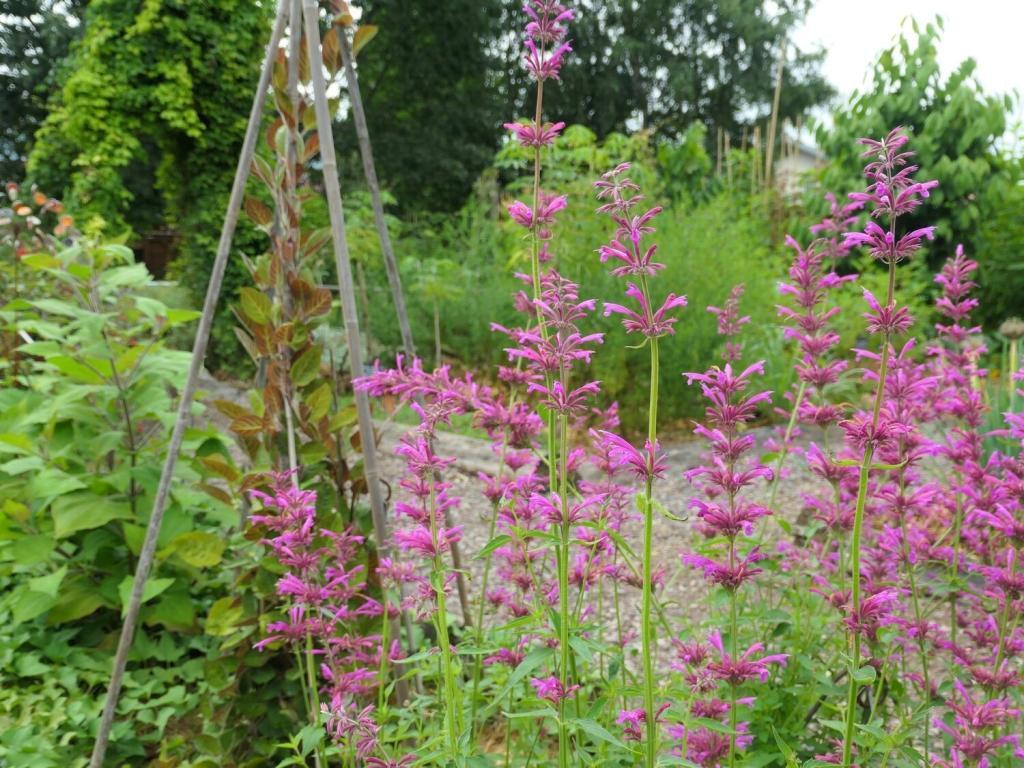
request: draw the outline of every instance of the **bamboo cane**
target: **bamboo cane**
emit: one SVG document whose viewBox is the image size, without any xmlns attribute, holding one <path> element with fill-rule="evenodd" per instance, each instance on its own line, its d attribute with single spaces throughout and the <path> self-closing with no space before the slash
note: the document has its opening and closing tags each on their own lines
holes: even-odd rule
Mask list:
<svg viewBox="0 0 1024 768">
<path fill-rule="evenodd" d="M 317 0 L 303 0 L 303 11 L 310 66 L 313 95 L 325 190 L 328 205 L 338 282 L 338 289 L 348 346 L 350 371 L 353 378 L 363 375 L 362 350 L 350 256 L 346 236 L 346 228 L 325 82 L 321 64 L 321 43 Z M 355 389 L 355 398 L 364 464 L 364 473 L 378 548 L 385 553 L 390 550 L 390 542 L 377 466 L 376 443 L 369 400 L 365 391 Z"/>
<path fill-rule="evenodd" d="M 409 359 L 415 357 L 415 349 L 396 260 L 386 221 L 379 182 L 376 173 L 370 137 L 357 76 L 352 59 L 352 53 L 346 30 L 338 28 L 337 33 L 346 78 L 353 117 L 366 182 L 370 192 L 373 211 L 384 263 L 395 306 L 404 352 Z"/>
<path fill-rule="evenodd" d="M 237 167 L 192 353 L 190 368 L 181 396 L 177 415 L 135 574 L 116 653 L 106 699 L 90 761 L 90 768 L 101 768 L 105 758 L 128 657 L 140 611 L 144 586 L 152 567 L 155 551 L 175 469 L 211 330 L 217 303 L 253 157 L 276 52 L 282 36 L 287 16 L 288 0 L 279 0 L 277 14 L 264 59 Z"/>
<path fill-rule="evenodd" d="M 372 147 L 357 75 L 354 65 L 352 51 L 346 30 L 339 28 L 337 32 L 360 153 L 366 182 L 370 192 L 373 211 L 384 263 L 395 307 L 405 354 L 410 359 L 415 357 L 415 349 L 396 260 L 385 217 L 379 181 L 376 173 Z M 464 624 L 468 627 L 471 622 L 468 592 L 459 545 L 454 541 L 451 546 L 451 555 L 456 573 L 456 584 L 463 613 Z M 436 354 L 437 365 L 441 365 L 439 350 Z"/>
<path fill-rule="evenodd" d="M 768 131 L 765 167 L 765 188 L 771 187 L 772 182 L 774 146 L 775 142 L 783 79 L 783 70 L 787 46 L 788 42 L 784 39 L 780 52 L 777 69 L 771 116 Z"/>
</svg>

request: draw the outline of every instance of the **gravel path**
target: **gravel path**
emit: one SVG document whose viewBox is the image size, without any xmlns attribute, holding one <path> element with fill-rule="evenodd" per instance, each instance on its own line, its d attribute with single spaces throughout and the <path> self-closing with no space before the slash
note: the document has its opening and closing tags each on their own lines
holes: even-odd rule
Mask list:
<svg viewBox="0 0 1024 768">
<path fill-rule="evenodd" d="M 497 472 L 498 464 L 488 442 L 452 433 L 440 433 L 436 442 L 436 452 L 442 456 L 454 456 L 458 459 L 445 475 L 445 480 L 454 484 L 451 493 L 462 500 L 452 514 L 452 522 L 463 527 L 463 566 L 468 572 L 469 593 L 476 599 L 472 588 L 482 580 L 483 562 L 471 557 L 486 544 L 491 504 L 481 491 L 477 472 Z M 658 595 L 672 624 L 700 620 L 708 587 L 699 571 L 681 566 L 679 555 L 688 549 L 695 532 L 693 521 L 677 522 L 656 514 L 654 522 L 653 555 L 656 567 L 665 567 L 668 582 Z M 669 469 L 664 479 L 655 483 L 655 498 L 674 514 L 683 516 L 694 491 L 684 477 L 684 472 L 699 465 L 706 447 L 703 441 L 676 441 L 664 447 Z M 802 509 L 801 493 L 821 490 L 822 483 L 794 460 L 785 483 L 780 486 L 776 502 L 780 515 L 793 523 Z M 404 469 L 401 459 L 393 454 L 395 444 L 408 427 L 393 423 L 380 423 L 382 477 L 399 478 Z M 640 627 L 640 591 L 626 588 L 621 594 L 622 621 L 627 627 Z M 637 520 L 622 533 L 636 553 L 642 548 L 642 524 Z M 768 485 L 760 482 L 750 493 L 751 500 L 767 504 Z M 770 517 L 762 521 L 768 542 L 782 533 Z M 615 627 L 614 605 L 606 599 L 604 620 L 606 626 Z M 761 427 L 753 430 L 760 442 L 772 436 L 771 428 Z M 659 635 L 660 650 L 667 650 L 671 641 L 662 631 Z"/>
<path fill-rule="evenodd" d="M 483 494 L 477 475 L 481 472 L 496 473 L 499 464 L 487 441 L 459 434 L 441 432 L 435 444 L 439 456 L 456 456 L 456 461 L 446 474 L 445 480 L 453 484 L 452 494 L 460 498 L 460 505 L 452 511 L 452 522 L 463 527 L 462 551 L 470 598 L 475 599 L 474 586 L 482 580 L 483 561 L 471 557 L 487 543 L 491 504 Z M 659 597 L 673 625 L 686 620 L 698 620 L 708 588 L 701 574 L 693 569 L 681 567 L 679 557 L 694 536 L 694 523 L 672 521 L 656 514 L 654 522 L 653 554 L 656 567 L 665 567 L 667 582 Z M 706 443 L 696 440 L 679 440 L 666 443 L 664 449 L 669 469 L 664 479 L 655 483 L 655 498 L 674 514 L 684 516 L 694 491 L 683 476 L 684 472 L 700 464 Z M 802 508 L 801 493 L 822 490 L 821 482 L 812 476 L 800 462 L 791 461 L 786 482 L 780 486 L 777 501 L 780 516 L 791 522 L 796 520 Z M 404 462 L 393 453 L 399 438 L 411 427 L 391 421 L 378 421 L 381 476 L 394 488 L 404 472 Z M 206 379 L 201 384 L 207 404 L 215 399 L 244 400 L 242 389 L 230 383 Z M 640 595 L 637 589 L 624 589 L 621 594 L 622 621 L 626 626 L 639 627 Z M 642 525 L 636 520 L 622 533 L 634 551 L 639 552 L 642 545 Z M 768 484 L 759 482 L 750 492 L 750 499 L 767 504 Z M 769 517 L 762 522 L 768 541 L 782 532 Z M 227 421 L 211 407 L 204 416 L 226 431 Z M 606 599 L 605 626 L 615 627 L 614 606 Z M 771 428 L 759 427 L 752 430 L 760 444 L 772 435 Z M 669 639 L 660 632 L 659 643 L 663 650 L 669 645 Z M 461 617 L 458 601 L 453 600 L 453 611 Z"/>
</svg>

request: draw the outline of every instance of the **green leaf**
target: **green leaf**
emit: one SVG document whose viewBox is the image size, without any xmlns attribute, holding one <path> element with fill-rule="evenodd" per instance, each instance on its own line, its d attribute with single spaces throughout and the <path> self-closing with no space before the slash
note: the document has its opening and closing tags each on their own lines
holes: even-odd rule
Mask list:
<svg viewBox="0 0 1024 768">
<path fill-rule="evenodd" d="M 514 690 L 519 683 L 528 675 L 554 654 L 553 649 L 544 647 L 531 650 L 511 674 L 501 692 L 493 699 L 489 709 L 496 708 L 500 703 L 505 701 L 510 691 Z"/>
<path fill-rule="evenodd" d="M 873 683 L 876 679 L 876 671 L 874 667 L 870 666 L 864 666 L 852 672 L 852 676 L 853 680 L 862 685 L 868 685 Z"/>
<path fill-rule="evenodd" d="M 63 316 L 71 318 L 78 318 L 82 313 L 82 309 L 68 302 L 56 299 L 49 298 L 45 298 L 30 302 L 37 308 L 46 313 Z"/>
<path fill-rule="evenodd" d="M 300 731 L 299 736 L 301 743 L 301 749 L 303 757 L 310 754 L 318 745 L 322 743 L 325 733 L 324 727 L 317 723 L 307 725 Z"/>
<path fill-rule="evenodd" d="M 512 537 L 506 534 L 500 534 L 489 541 L 474 557 L 474 559 L 479 559 L 487 557 L 493 553 L 497 549 L 509 542 L 512 541 Z"/>
<path fill-rule="evenodd" d="M 169 591 L 165 594 L 146 612 L 145 623 L 150 625 L 157 624 L 162 624 L 169 629 L 176 630 L 186 630 L 195 624 L 195 611 L 192 599 L 186 588 L 183 586 Z"/>
<path fill-rule="evenodd" d="M 28 484 L 27 490 L 30 499 L 36 500 L 43 499 L 52 499 L 86 487 L 78 478 L 55 468 L 47 468 L 35 475 Z"/>
<path fill-rule="evenodd" d="M 56 571 L 45 576 L 38 577 L 28 580 L 27 584 L 30 590 L 37 592 L 56 598 L 59 588 L 65 577 L 67 572 L 66 564 Z"/>
<path fill-rule="evenodd" d="M 182 534 L 173 539 L 169 547 L 182 560 L 189 565 L 199 568 L 206 568 L 218 565 L 221 561 L 226 545 L 225 541 L 212 533 L 203 531 L 195 531 Z"/>
<path fill-rule="evenodd" d="M 105 383 L 105 379 L 91 365 L 87 365 L 79 360 L 68 356 L 61 355 L 50 357 L 47 361 L 59 371 L 77 383 L 100 385 Z"/>
<path fill-rule="evenodd" d="M 53 503 L 52 510 L 54 525 L 54 536 L 59 539 L 67 537 L 79 531 L 98 528 L 116 519 L 132 519 L 131 507 L 126 501 L 109 499 L 90 494 L 72 494 L 61 497 Z"/>
<path fill-rule="evenodd" d="M 42 534 L 19 538 L 11 549 L 12 560 L 19 565 L 26 566 L 39 564 L 48 560 L 55 548 L 56 544 L 53 536 Z"/>
<path fill-rule="evenodd" d="M 92 614 L 105 604 L 97 586 L 84 577 L 73 577 L 62 587 L 55 603 L 47 615 L 47 624 L 55 625 L 70 622 Z"/>
<path fill-rule="evenodd" d="M 235 597 L 222 597 L 213 603 L 207 615 L 205 627 L 206 634 L 217 637 L 227 636 L 234 632 L 244 617 L 244 611 Z"/>
<path fill-rule="evenodd" d="M 290 374 L 293 383 L 298 387 L 306 386 L 319 376 L 322 356 L 322 351 L 319 345 L 313 345 L 292 362 Z"/>
<path fill-rule="evenodd" d="M 627 749 L 626 745 L 619 739 L 594 720 L 586 719 L 573 719 L 568 720 L 568 724 L 581 730 L 593 739 L 607 743 L 622 749 Z"/>
<path fill-rule="evenodd" d="M 195 310 L 175 308 L 167 309 L 166 317 L 168 327 L 174 327 L 191 322 L 201 317 L 201 312 Z"/>
<path fill-rule="evenodd" d="M 27 584 L 21 584 L 12 594 L 10 605 L 15 625 L 28 621 L 46 612 L 55 604 L 56 598 L 51 595 L 31 590 Z"/>
<path fill-rule="evenodd" d="M 269 297 L 259 290 L 249 287 L 244 287 L 239 290 L 241 307 L 247 318 L 257 325 L 264 325 L 271 319 L 272 303 Z"/>
<path fill-rule="evenodd" d="M 149 579 L 144 586 L 142 596 L 142 603 L 146 603 L 159 595 L 169 588 L 175 582 L 174 578 L 161 578 L 157 579 Z M 126 610 L 131 595 L 134 578 L 130 575 L 123 578 L 118 587 L 118 591 L 122 606 L 122 616 Z"/>
</svg>

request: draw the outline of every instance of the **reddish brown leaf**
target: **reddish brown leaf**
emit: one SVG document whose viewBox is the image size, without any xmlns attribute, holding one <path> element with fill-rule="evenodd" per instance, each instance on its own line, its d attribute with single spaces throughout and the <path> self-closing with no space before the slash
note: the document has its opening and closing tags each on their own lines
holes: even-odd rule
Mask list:
<svg viewBox="0 0 1024 768">
<path fill-rule="evenodd" d="M 261 201 L 255 198 L 247 197 L 244 202 L 243 206 L 247 215 L 257 226 L 264 227 L 269 226 L 273 220 L 273 211 L 265 204 Z"/>
</svg>

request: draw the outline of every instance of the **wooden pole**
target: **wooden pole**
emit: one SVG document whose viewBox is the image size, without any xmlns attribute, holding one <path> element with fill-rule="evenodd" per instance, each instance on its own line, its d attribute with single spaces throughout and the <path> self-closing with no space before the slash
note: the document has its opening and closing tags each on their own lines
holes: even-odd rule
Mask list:
<svg viewBox="0 0 1024 768">
<path fill-rule="evenodd" d="M 344 68 L 364 173 L 370 193 L 375 222 L 387 275 L 397 316 L 404 351 L 409 360 L 415 356 L 415 349 L 396 260 L 385 217 L 379 182 L 376 174 L 372 148 L 357 76 L 353 61 L 352 53 L 346 29 L 338 28 L 336 32 Z"/>
<path fill-rule="evenodd" d="M 396 260 L 385 217 L 379 181 L 376 174 L 372 146 L 350 43 L 345 29 L 338 27 L 337 32 L 356 132 L 366 182 L 371 195 L 371 203 L 385 267 L 398 321 L 404 352 L 409 359 L 415 358 L 415 349 Z M 469 626 L 471 619 L 467 586 L 458 542 L 451 544 L 451 555 L 456 574 L 456 581 L 465 625 Z M 440 347 L 435 350 L 436 364 L 440 365 Z M 435 309 L 435 327 L 437 322 Z"/>
<path fill-rule="evenodd" d="M 343 321 L 347 339 L 350 370 L 353 379 L 364 374 L 361 342 L 356 300 L 337 165 L 326 87 L 321 60 L 321 43 L 317 0 L 302 0 L 316 119 L 325 191 L 328 205 Z M 379 550 L 386 553 L 390 551 L 390 541 L 377 465 L 376 442 L 369 399 L 365 391 L 356 389 L 354 393 L 363 457 L 364 474 L 367 486 L 375 534 Z"/>
<path fill-rule="evenodd" d="M 259 133 L 268 88 L 275 58 L 287 18 L 288 0 L 279 0 L 277 14 L 265 55 L 247 126 L 201 316 L 194 343 L 189 371 L 181 396 L 176 419 L 138 562 L 116 652 L 110 681 L 96 739 L 89 764 L 91 768 L 102 768 L 105 758 L 128 657 L 140 611 L 144 587 L 152 567 L 157 543 L 176 464 L 205 355 L 230 250 Z"/>
<path fill-rule="evenodd" d="M 765 169 L 765 186 L 770 187 L 772 183 L 773 158 L 783 78 L 783 70 L 788 42 L 784 39 L 781 47 L 777 69 L 775 88 L 773 98 L 772 111 L 768 130 Z"/>
</svg>

